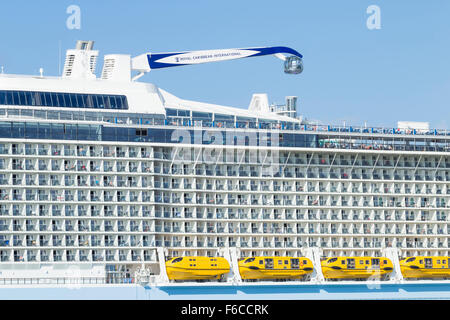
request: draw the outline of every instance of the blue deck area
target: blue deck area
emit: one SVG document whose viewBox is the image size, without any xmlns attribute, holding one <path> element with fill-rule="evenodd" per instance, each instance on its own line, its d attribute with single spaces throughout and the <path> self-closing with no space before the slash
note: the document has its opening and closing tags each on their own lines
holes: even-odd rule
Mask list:
<svg viewBox="0 0 450 320">
<path fill-rule="evenodd" d="M 439 300 L 444 299 L 450 300 L 450 281 L 444 282 L 422 283 L 363 283 L 341 284 L 337 283 L 329 284 L 246 284 L 239 285 L 227 284 L 212 285 L 204 284 L 195 285 L 187 284 L 172 284 L 160 286 L 119 285 L 68 287 L 70 286 L 15 286 L 6 286 L 0 287 L 0 300 L 7 300 L 173 300 L 288 300 L 331 299 L 335 300 L 344 299 L 358 300 L 365 299 L 375 300 L 379 299 L 400 300 L 427 299 Z"/>
<path fill-rule="evenodd" d="M 260 285 L 256 284 L 228 285 L 199 285 L 195 286 L 189 285 L 171 285 L 158 287 L 146 286 L 150 299 L 188 299 L 192 300 L 197 299 L 201 300 L 222 299 L 232 300 L 237 299 L 267 300 L 318 299 L 434 299 L 450 299 L 450 282 L 425 283 L 360 283 L 342 284 L 338 283 L 328 284 L 268 284 Z"/>
</svg>

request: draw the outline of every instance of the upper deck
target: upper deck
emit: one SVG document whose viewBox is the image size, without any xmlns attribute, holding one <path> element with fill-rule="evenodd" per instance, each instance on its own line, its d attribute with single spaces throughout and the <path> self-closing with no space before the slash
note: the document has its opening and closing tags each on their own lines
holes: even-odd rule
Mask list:
<svg viewBox="0 0 450 320">
<path fill-rule="evenodd" d="M 179 143 L 173 132 L 186 131 L 191 137 L 190 144 L 208 144 L 291 147 L 357 150 L 406 151 L 419 152 L 448 152 L 450 148 L 450 131 L 435 129 L 424 131 L 388 128 L 318 125 L 289 121 L 247 117 L 210 112 L 202 112 L 185 109 L 166 108 L 166 115 L 145 113 L 132 113 L 123 108 L 119 113 L 116 109 L 65 108 L 57 107 L 26 106 L 14 104 L 8 105 L 2 104 L 0 98 L 0 138 L 109 141 Z M 230 134 L 234 137 L 242 137 L 236 141 L 229 139 Z M 212 139 L 213 134 L 216 137 L 222 137 L 222 141 Z M 200 135 L 200 139 L 196 139 L 195 135 Z M 125 98 L 123 105 L 127 104 Z"/>
<path fill-rule="evenodd" d="M 0 74 L 0 138 L 67 140 L 113 141 L 226 145 L 236 145 L 266 147 L 316 148 L 327 149 L 408 152 L 448 152 L 450 148 L 450 131 L 441 129 L 421 130 L 393 128 L 380 128 L 360 126 L 339 126 L 310 124 L 300 120 L 271 112 L 267 102 L 258 95 L 259 102 L 253 105 L 253 100 L 248 109 L 230 107 L 181 99 L 150 83 L 134 82 L 118 82 L 94 78 L 90 79 L 10 75 Z M 179 140 L 181 131 L 189 135 L 190 139 Z"/>
</svg>

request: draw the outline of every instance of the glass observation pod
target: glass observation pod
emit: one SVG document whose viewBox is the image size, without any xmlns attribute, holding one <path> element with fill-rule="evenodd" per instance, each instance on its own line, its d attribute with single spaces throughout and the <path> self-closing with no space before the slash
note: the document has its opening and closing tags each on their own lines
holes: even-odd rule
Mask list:
<svg viewBox="0 0 450 320">
<path fill-rule="evenodd" d="M 287 57 L 284 64 L 284 72 L 288 74 L 298 74 L 302 72 L 303 70 L 303 66 L 302 59 L 296 56 L 289 56 L 291 57 Z"/>
</svg>

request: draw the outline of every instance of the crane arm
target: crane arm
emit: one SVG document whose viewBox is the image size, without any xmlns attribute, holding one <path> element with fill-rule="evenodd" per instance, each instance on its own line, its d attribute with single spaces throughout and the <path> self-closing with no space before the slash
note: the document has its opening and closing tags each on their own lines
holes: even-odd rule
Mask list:
<svg viewBox="0 0 450 320">
<path fill-rule="evenodd" d="M 132 59 L 132 70 L 139 72 L 138 78 L 145 73 L 149 72 L 153 69 L 157 69 L 180 66 L 214 62 L 261 56 L 269 55 L 273 55 L 285 62 L 285 72 L 293 74 L 301 73 L 303 69 L 302 60 L 303 56 L 295 50 L 287 47 L 278 46 L 276 47 L 244 48 L 236 49 L 225 49 L 207 50 L 167 53 L 146 53 Z M 289 54 L 288 58 L 283 54 Z"/>
</svg>

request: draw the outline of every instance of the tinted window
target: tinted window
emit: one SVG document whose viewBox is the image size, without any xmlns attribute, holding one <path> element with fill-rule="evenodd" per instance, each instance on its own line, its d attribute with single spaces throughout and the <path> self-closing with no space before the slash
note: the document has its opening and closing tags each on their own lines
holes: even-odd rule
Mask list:
<svg viewBox="0 0 450 320">
<path fill-rule="evenodd" d="M 177 116 L 177 110 L 175 109 L 166 109 L 166 115 L 169 116 Z"/>
<path fill-rule="evenodd" d="M 11 127 L 12 127 L 10 122 L 0 122 L 0 137 L 2 137 L 6 138 L 11 137 Z"/>
<path fill-rule="evenodd" d="M 25 138 L 35 139 L 37 136 L 38 123 L 37 122 L 35 123 L 26 123 L 25 134 Z"/>
<path fill-rule="evenodd" d="M 128 105 L 125 96 L 99 95 L 94 95 L 67 93 L 45 92 L 17 91 L 8 91 L 0 90 L 0 105 L 12 105 L 35 106 L 71 107 L 82 108 L 120 109 L 128 109 Z"/>
<path fill-rule="evenodd" d="M 15 137 L 24 137 L 25 131 L 25 123 L 15 122 L 13 123 L 12 124 L 12 136 Z"/>
<path fill-rule="evenodd" d="M 6 103 L 6 92 L 2 91 L 0 91 L 0 105 L 5 105 Z"/>
<path fill-rule="evenodd" d="M 43 138 L 43 139 L 47 138 L 47 139 L 51 137 L 51 125 L 48 123 L 39 123 L 38 132 L 38 138 Z"/>
<path fill-rule="evenodd" d="M 64 138 L 64 124 L 51 124 L 51 138 L 54 139 L 61 139 L 63 136 Z"/>
<path fill-rule="evenodd" d="M 45 104 L 43 105 L 48 106 L 52 106 L 52 102 L 50 93 L 44 93 L 45 100 Z"/>
<path fill-rule="evenodd" d="M 21 105 L 20 104 L 19 96 L 17 91 L 13 91 L 13 104 L 17 105 Z"/>
<path fill-rule="evenodd" d="M 13 99 L 13 95 L 11 91 L 7 91 L 6 94 L 6 104 L 8 105 L 12 105 L 14 104 Z"/>
<path fill-rule="evenodd" d="M 117 109 L 116 97 L 112 96 L 110 96 L 109 99 L 109 104 L 111 109 Z"/>
<path fill-rule="evenodd" d="M 65 93 L 63 96 L 64 100 L 64 106 L 67 107 L 73 107 L 73 106 L 72 102 L 71 97 L 73 95 Z"/>
</svg>

